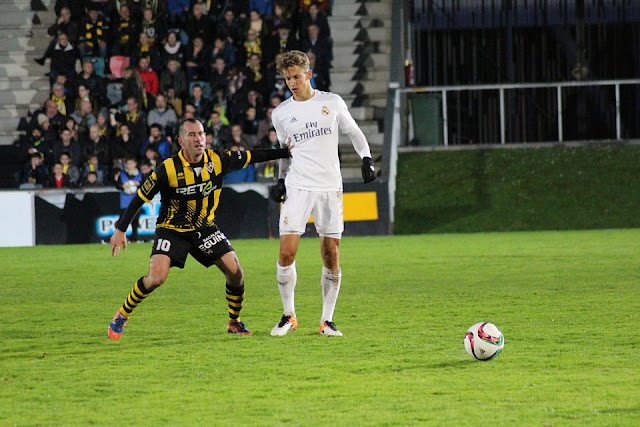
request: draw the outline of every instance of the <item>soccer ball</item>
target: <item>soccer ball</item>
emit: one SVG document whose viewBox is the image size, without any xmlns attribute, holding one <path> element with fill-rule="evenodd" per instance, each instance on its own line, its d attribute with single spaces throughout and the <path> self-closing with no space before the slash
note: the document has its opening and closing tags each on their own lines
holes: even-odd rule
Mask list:
<svg viewBox="0 0 640 427">
<path fill-rule="evenodd" d="M 138 191 L 138 186 L 135 181 L 131 180 L 124 182 L 123 185 L 123 189 L 126 194 L 133 194 Z"/>
<path fill-rule="evenodd" d="M 481 322 L 473 325 L 469 328 L 465 336 L 464 341 L 465 348 L 468 354 L 478 360 L 486 361 L 496 357 L 502 350 L 504 346 L 504 338 L 502 333 L 494 324 L 486 322 Z"/>
</svg>

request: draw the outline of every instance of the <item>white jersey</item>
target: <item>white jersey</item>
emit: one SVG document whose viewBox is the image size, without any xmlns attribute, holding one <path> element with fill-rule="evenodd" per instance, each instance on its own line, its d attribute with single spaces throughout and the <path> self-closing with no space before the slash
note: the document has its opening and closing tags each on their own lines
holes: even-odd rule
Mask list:
<svg viewBox="0 0 640 427">
<path fill-rule="evenodd" d="M 369 147 L 363 134 L 352 117 L 344 100 L 337 94 L 315 90 L 315 95 L 306 101 L 295 101 L 293 96 L 282 102 L 272 113 L 272 121 L 281 146 L 290 148 L 291 158 L 285 180 L 286 186 L 314 191 L 341 191 L 343 186 L 338 155 L 338 132 L 347 133 L 351 138 L 355 149 L 361 157 L 370 157 Z"/>
</svg>

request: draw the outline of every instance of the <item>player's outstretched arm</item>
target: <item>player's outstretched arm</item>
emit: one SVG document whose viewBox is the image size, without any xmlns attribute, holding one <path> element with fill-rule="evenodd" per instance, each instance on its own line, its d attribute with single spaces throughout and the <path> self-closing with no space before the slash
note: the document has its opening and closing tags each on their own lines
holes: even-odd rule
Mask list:
<svg viewBox="0 0 640 427">
<path fill-rule="evenodd" d="M 127 241 L 126 236 L 124 232 L 118 229 L 116 229 L 110 240 L 112 252 L 112 256 L 118 256 L 121 246 L 126 252 L 127 248 Z"/>
</svg>

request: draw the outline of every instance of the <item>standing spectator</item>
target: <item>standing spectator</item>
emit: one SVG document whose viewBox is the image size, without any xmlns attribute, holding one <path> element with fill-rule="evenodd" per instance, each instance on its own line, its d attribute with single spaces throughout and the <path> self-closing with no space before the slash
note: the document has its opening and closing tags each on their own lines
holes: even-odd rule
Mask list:
<svg viewBox="0 0 640 427">
<path fill-rule="evenodd" d="M 127 157 L 124 164 L 125 168 L 116 174 L 116 188 L 121 189 L 120 198 L 120 203 L 121 217 L 124 212 L 135 195 L 142 182 L 142 175 L 137 166 L 138 163 L 136 157 Z M 139 212 L 132 223 L 132 229 L 131 240 L 135 242 L 138 238 L 138 224 Z"/>
<path fill-rule="evenodd" d="M 278 168 L 279 166 L 277 161 L 273 160 L 273 161 L 264 162 L 256 166 L 256 177 L 257 181 L 277 181 L 278 173 Z M 276 130 L 272 127 L 266 135 L 259 141 L 258 148 L 279 148 L 280 146 Z"/>
<path fill-rule="evenodd" d="M 185 96 L 187 92 L 187 84 L 185 75 L 183 70 L 179 66 L 177 59 L 170 59 L 167 63 L 167 68 L 161 73 L 160 80 L 160 90 L 167 93 L 169 88 L 172 88 L 177 97 L 181 98 Z M 180 115 L 177 110 L 175 111 Z"/>
<path fill-rule="evenodd" d="M 126 56 L 131 56 L 139 31 L 135 20 L 131 18 L 130 9 L 125 3 L 120 5 L 118 17 L 112 24 L 111 31 L 111 55 Z"/>
<path fill-rule="evenodd" d="M 75 45 L 77 44 L 79 35 L 78 30 L 78 25 L 77 21 L 71 19 L 71 10 L 67 7 L 62 7 L 59 13 L 55 23 L 48 28 L 47 32 L 50 36 L 55 38 L 62 33 L 67 34 L 70 42 Z"/>
<path fill-rule="evenodd" d="M 187 83 L 190 83 L 194 81 L 208 81 L 210 76 L 209 75 L 211 56 L 211 49 L 205 46 L 203 39 L 200 35 L 195 36 L 187 47 L 185 59 Z"/>
<path fill-rule="evenodd" d="M 64 73 L 68 76 L 74 76 L 76 64 L 80 59 L 80 53 L 69 41 L 68 34 L 62 33 L 57 36 L 57 43 L 49 47 L 45 53 L 41 62 L 44 64 L 44 59 L 51 57 L 49 78 L 52 86 L 56 79 L 56 76 L 60 73 Z"/>
<path fill-rule="evenodd" d="M 146 136 L 147 118 L 145 113 L 141 110 L 139 105 L 135 97 L 129 97 L 127 100 L 127 112 L 125 118 L 125 120 L 133 126 L 131 129 L 137 140 L 140 141 L 144 140 Z"/>
<path fill-rule="evenodd" d="M 146 88 L 145 84 L 137 70 L 127 66 L 124 73 L 125 77 L 122 88 L 122 97 L 125 104 L 128 98 L 135 98 L 138 105 L 145 106 L 147 103 Z"/>
<path fill-rule="evenodd" d="M 106 37 L 109 27 L 102 17 L 99 16 L 98 10 L 94 7 L 89 7 L 88 14 L 81 22 L 79 33 L 79 49 L 83 57 L 92 56 L 98 56 L 104 58 L 107 56 L 107 46 Z"/>
<path fill-rule="evenodd" d="M 166 95 L 160 92 L 156 97 L 155 108 L 150 111 L 147 118 L 147 124 L 150 126 L 156 124 L 160 125 L 164 129 L 168 129 L 169 134 L 174 132 L 171 131 L 179 121 L 174 110 L 170 108 L 168 108 Z"/>
<path fill-rule="evenodd" d="M 265 116 L 259 121 L 258 126 L 258 130 L 256 135 L 258 140 L 261 141 L 266 137 L 270 130 L 272 126 L 271 115 L 275 107 L 271 106 L 268 106 L 265 111 Z"/>
<path fill-rule="evenodd" d="M 154 70 L 150 68 L 150 61 L 149 57 L 144 56 L 139 58 L 138 65 L 139 65 L 138 72 L 144 83 L 147 99 L 151 95 L 156 96 L 159 90 L 159 81 L 158 76 Z M 141 33 L 141 37 L 147 37 L 143 36 Z"/>
<path fill-rule="evenodd" d="M 77 142 L 72 139 L 72 131 L 67 128 L 63 128 L 60 133 L 60 139 L 54 144 L 53 151 L 53 156 L 56 161 L 59 161 L 62 153 L 68 153 L 71 159 L 71 163 L 76 166 L 80 165 L 82 158 L 82 150 L 80 146 Z"/>
<path fill-rule="evenodd" d="M 264 96 L 268 89 L 266 83 L 264 72 L 261 62 L 261 57 L 256 53 L 250 55 L 247 61 L 247 66 L 245 70 L 245 73 L 247 77 L 247 82 L 248 88 L 256 91 Z"/>
<path fill-rule="evenodd" d="M 163 64 L 167 65 L 170 60 L 176 60 L 180 64 L 184 63 L 184 48 L 182 44 L 178 39 L 178 35 L 176 31 L 172 31 L 168 33 L 166 44 L 164 43 L 161 53 Z"/>
<path fill-rule="evenodd" d="M 293 21 L 289 10 L 284 2 L 280 1 L 277 1 L 274 6 L 274 10 L 273 15 L 271 21 L 271 31 L 269 36 L 273 36 L 277 34 L 277 29 L 280 25 L 284 24 L 288 24 L 295 35 L 296 29 L 294 25 L 293 26 Z"/>
<path fill-rule="evenodd" d="M 29 161 L 24 166 L 22 170 L 17 174 L 16 179 L 18 185 L 25 184 L 31 184 L 35 185 L 37 184 L 47 187 L 49 179 L 49 174 L 44 162 L 44 158 L 42 154 L 43 153 L 35 152 L 30 155 Z"/>
<path fill-rule="evenodd" d="M 53 172 L 49 180 L 49 185 L 53 188 L 69 188 L 74 187 L 69 176 L 63 172 L 63 166 L 60 162 L 56 162 L 53 167 Z"/>
</svg>

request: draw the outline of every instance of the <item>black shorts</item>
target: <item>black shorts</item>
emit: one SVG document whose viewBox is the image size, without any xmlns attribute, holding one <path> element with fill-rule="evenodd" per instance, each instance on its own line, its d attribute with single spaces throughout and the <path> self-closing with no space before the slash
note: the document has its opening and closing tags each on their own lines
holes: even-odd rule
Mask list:
<svg viewBox="0 0 640 427">
<path fill-rule="evenodd" d="M 160 254 L 166 255 L 170 257 L 172 267 L 184 268 L 186 260 L 188 254 L 190 254 L 200 263 L 206 267 L 210 267 L 212 265 L 226 253 L 233 251 L 233 248 L 227 238 L 216 226 L 210 228 L 194 231 L 190 231 L 180 232 L 164 228 L 157 228 L 153 245 L 151 255 Z"/>
</svg>

